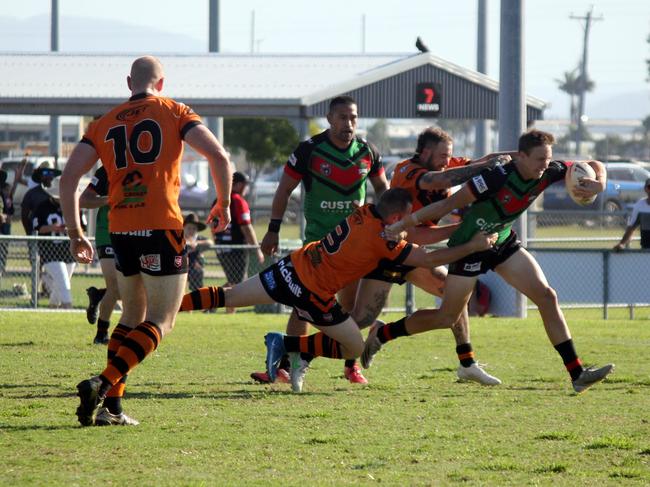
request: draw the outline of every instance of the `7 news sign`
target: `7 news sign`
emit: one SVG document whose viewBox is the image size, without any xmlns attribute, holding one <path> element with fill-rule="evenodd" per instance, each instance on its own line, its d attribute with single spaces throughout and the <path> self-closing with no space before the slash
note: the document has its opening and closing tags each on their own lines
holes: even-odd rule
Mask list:
<svg viewBox="0 0 650 487">
<path fill-rule="evenodd" d="M 419 117 L 437 117 L 440 115 L 441 101 L 441 88 L 439 84 L 435 83 L 418 83 L 416 91 L 416 115 Z"/>
</svg>

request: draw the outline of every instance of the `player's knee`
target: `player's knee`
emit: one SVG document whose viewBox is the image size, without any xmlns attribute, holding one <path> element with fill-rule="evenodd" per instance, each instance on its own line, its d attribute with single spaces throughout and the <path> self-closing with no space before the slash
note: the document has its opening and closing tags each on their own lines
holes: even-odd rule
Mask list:
<svg viewBox="0 0 650 487">
<path fill-rule="evenodd" d="M 552 306 L 558 304 L 558 299 L 556 291 L 550 286 L 546 285 L 540 290 L 536 299 L 535 302 L 538 306 Z"/>
</svg>

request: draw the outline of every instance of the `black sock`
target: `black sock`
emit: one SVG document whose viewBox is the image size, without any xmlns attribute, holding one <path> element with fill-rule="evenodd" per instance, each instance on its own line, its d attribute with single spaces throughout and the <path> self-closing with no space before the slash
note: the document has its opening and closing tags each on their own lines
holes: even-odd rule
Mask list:
<svg viewBox="0 0 650 487">
<path fill-rule="evenodd" d="M 575 380 L 579 377 L 583 370 L 582 364 L 576 353 L 572 339 L 566 341 L 554 346 L 562 358 L 564 364 L 570 375 L 572 380 Z"/>
<path fill-rule="evenodd" d="M 356 360 L 354 359 L 346 359 L 345 362 L 345 367 L 350 368 L 354 367 L 355 363 L 356 365 Z"/>
<path fill-rule="evenodd" d="M 399 337 L 404 336 L 408 336 L 409 334 L 406 329 L 405 325 L 407 317 L 404 317 L 399 320 L 395 322 L 380 326 L 377 332 L 377 337 L 382 344 Z"/>
<path fill-rule="evenodd" d="M 110 323 L 111 322 L 100 319 L 98 319 L 97 324 L 97 335 L 107 335 L 109 327 L 110 327 Z"/>
<path fill-rule="evenodd" d="M 458 356 L 460 362 L 463 367 L 469 367 L 475 362 L 473 350 L 470 342 L 456 346 L 456 352 Z"/>
<path fill-rule="evenodd" d="M 283 369 L 287 371 L 289 371 L 290 367 L 290 362 L 287 354 L 283 355 L 278 366 L 279 369 Z"/>
</svg>

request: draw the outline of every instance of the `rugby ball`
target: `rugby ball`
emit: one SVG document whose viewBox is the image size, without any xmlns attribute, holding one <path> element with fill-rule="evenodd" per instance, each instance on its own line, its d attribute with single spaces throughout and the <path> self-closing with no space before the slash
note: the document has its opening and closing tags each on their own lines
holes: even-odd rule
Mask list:
<svg viewBox="0 0 650 487">
<path fill-rule="evenodd" d="M 565 183 L 567 192 L 573 201 L 579 205 L 586 206 L 593 203 L 596 199 L 597 195 L 588 198 L 580 197 L 575 194 L 575 189 L 580 187 L 581 183 L 580 180 L 584 177 L 595 179 L 596 175 L 595 172 L 591 166 L 584 162 L 575 162 L 570 166 L 568 168 L 565 177 Z"/>
</svg>

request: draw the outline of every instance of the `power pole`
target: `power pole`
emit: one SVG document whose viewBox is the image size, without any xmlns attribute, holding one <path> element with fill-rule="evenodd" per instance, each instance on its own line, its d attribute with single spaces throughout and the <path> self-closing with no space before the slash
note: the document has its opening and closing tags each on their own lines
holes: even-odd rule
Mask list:
<svg viewBox="0 0 650 487">
<path fill-rule="evenodd" d="M 477 38 L 477 71 L 484 74 L 487 74 L 487 0 L 478 0 Z M 489 152 L 488 147 L 488 124 L 487 120 L 477 120 L 475 127 L 475 146 L 474 157 L 480 157 Z"/>
<path fill-rule="evenodd" d="M 587 89 L 588 80 L 587 75 L 588 42 L 591 25 L 593 21 L 603 20 L 603 16 L 593 17 L 593 5 L 585 16 L 576 16 L 571 13 L 570 18 L 574 20 L 578 20 L 582 23 L 585 22 L 582 26 L 584 31 L 583 50 L 580 66 L 579 91 L 577 123 L 575 138 L 575 149 L 576 155 L 580 155 L 581 149 L 582 134 L 584 129 L 584 119 L 585 96 Z"/>
</svg>

